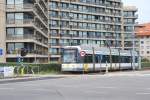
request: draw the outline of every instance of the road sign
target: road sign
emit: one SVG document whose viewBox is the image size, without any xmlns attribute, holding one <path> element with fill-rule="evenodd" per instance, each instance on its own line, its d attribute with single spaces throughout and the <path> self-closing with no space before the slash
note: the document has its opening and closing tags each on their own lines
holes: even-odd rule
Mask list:
<svg viewBox="0 0 150 100">
<path fill-rule="evenodd" d="M 3 50 L 4 49 L 0 48 L 0 56 L 4 55 L 3 54 Z"/>
<path fill-rule="evenodd" d="M 86 53 L 85 51 L 81 51 L 80 54 L 81 57 L 83 57 L 87 54 Z"/>
</svg>

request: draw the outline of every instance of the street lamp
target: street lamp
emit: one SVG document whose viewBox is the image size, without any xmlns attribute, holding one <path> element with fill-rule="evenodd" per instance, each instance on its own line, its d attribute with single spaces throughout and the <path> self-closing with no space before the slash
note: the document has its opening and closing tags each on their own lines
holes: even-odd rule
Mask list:
<svg viewBox="0 0 150 100">
<path fill-rule="evenodd" d="M 132 59 L 133 65 L 133 70 L 135 70 L 135 51 L 134 53 L 135 49 L 135 38 L 134 27 L 133 25 L 133 29 L 132 38 L 133 36 L 132 43 L 132 47 L 133 55 Z"/>
<path fill-rule="evenodd" d="M 69 0 L 69 26 L 70 32 L 69 30 L 70 39 L 69 44 L 71 47 L 73 43 L 71 42 L 73 42 L 72 39 L 72 34 L 73 36 L 72 29 L 73 25 L 71 24 L 73 17 L 72 15 L 71 17 L 71 7 L 70 9 L 71 5 L 71 0 Z"/>
<path fill-rule="evenodd" d="M 110 62 L 110 68 L 112 68 L 112 53 L 110 45 L 107 40 L 105 42 L 107 46 L 108 47 L 110 52 L 109 56 Z"/>
</svg>

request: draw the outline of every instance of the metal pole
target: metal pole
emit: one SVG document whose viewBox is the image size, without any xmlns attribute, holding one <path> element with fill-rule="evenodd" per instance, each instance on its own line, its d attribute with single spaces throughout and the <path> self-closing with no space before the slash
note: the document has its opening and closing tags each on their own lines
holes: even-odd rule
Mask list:
<svg viewBox="0 0 150 100">
<path fill-rule="evenodd" d="M 139 62 L 139 71 L 141 68 L 141 57 L 139 52 L 139 60 L 138 58 Z"/>
<path fill-rule="evenodd" d="M 95 71 L 95 51 L 94 47 L 92 47 L 93 55 L 92 53 L 93 57 L 92 56 L 93 59 L 93 71 Z"/>
<path fill-rule="evenodd" d="M 112 53 L 110 45 L 109 46 L 107 39 L 106 41 L 107 47 L 108 47 L 110 52 L 109 54 L 110 66 L 110 70 L 112 67 Z"/>
<path fill-rule="evenodd" d="M 119 70 L 121 70 L 121 60 L 120 53 L 120 49 L 118 49 L 119 55 Z"/>
<path fill-rule="evenodd" d="M 132 44 L 133 48 L 133 52 L 132 50 L 133 54 L 132 52 L 133 56 L 132 60 L 133 64 L 133 70 L 135 70 L 135 38 L 134 29 L 134 25 L 133 28 L 133 35 L 132 33 L 133 37 L 133 40 L 132 38 L 133 46 Z"/>
<path fill-rule="evenodd" d="M 110 47 L 109 46 L 110 52 L 110 69 L 112 69 L 112 52 Z"/>
</svg>

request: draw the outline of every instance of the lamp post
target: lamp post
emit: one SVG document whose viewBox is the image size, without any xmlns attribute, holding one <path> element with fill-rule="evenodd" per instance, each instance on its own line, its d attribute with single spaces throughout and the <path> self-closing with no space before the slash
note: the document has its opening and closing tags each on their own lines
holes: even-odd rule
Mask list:
<svg viewBox="0 0 150 100">
<path fill-rule="evenodd" d="M 133 25 L 133 29 L 132 38 L 133 36 L 132 43 L 132 49 L 133 55 L 132 59 L 133 65 L 133 70 L 135 70 L 135 38 L 134 27 Z"/>
<path fill-rule="evenodd" d="M 93 71 L 95 71 L 95 50 L 93 46 L 92 48 L 92 52 L 93 52 L 92 56 L 93 62 Z"/>
<path fill-rule="evenodd" d="M 69 44 L 71 47 L 73 43 L 71 42 L 73 42 L 72 37 L 73 33 L 72 35 L 72 29 L 73 25 L 71 24 L 73 17 L 72 15 L 71 17 L 71 7 L 70 9 L 71 5 L 71 0 L 69 0 L 69 26 L 70 32 L 69 30 L 70 39 Z"/>
<path fill-rule="evenodd" d="M 107 40 L 105 42 L 107 46 L 108 47 L 110 52 L 109 56 L 110 64 L 110 68 L 112 68 L 112 53 L 110 45 Z M 106 37 L 105 35 L 105 39 L 108 39 Z M 108 37 L 108 36 L 107 35 L 107 37 Z"/>
</svg>

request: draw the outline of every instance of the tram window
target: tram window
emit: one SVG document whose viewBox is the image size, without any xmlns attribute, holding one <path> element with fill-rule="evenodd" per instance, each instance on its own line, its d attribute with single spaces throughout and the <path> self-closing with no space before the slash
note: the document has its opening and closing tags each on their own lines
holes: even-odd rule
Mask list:
<svg viewBox="0 0 150 100">
<path fill-rule="evenodd" d="M 121 63 L 130 63 L 131 61 L 131 57 L 127 56 L 121 56 Z"/>
<path fill-rule="evenodd" d="M 101 63 L 102 59 L 102 55 L 95 55 L 95 63 Z"/>
<path fill-rule="evenodd" d="M 63 62 L 66 63 L 75 63 L 77 59 L 76 50 L 70 50 L 72 49 L 68 50 L 65 50 L 63 56 Z"/>
<path fill-rule="evenodd" d="M 87 55 L 85 55 L 84 59 L 84 63 L 93 63 L 93 59 L 92 61 L 93 57 L 93 56 L 89 54 Z"/>
<path fill-rule="evenodd" d="M 112 63 L 119 63 L 119 56 L 114 56 L 113 54 L 112 59 Z"/>
<path fill-rule="evenodd" d="M 105 63 L 107 62 L 108 64 L 110 62 L 110 58 L 109 55 L 103 55 L 102 57 L 102 61 L 100 62 Z"/>
<path fill-rule="evenodd" d="M 138 63 L 138 57 L 135 57 L 135 63 Z"/>
<path fill-rule="evenodd" d="M 99 63 L 100 62 L 100 58 L 99 55 L 95 55 L 95 63 Z"/>
</svg>

